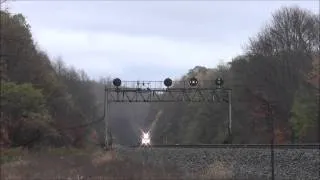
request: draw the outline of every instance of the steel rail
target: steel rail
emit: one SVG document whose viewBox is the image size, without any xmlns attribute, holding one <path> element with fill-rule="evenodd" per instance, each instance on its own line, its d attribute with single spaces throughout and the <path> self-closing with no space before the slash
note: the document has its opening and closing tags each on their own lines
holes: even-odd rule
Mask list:
<svg viewBox="0 0 320 180">
<path fill-rule="evenodd" d="M 187 144 L 169 144 L 165 145 L 161 144 L 155 144 L 157 145 L 145 146 L 147 147 L 141 146 L 131 146 L 129 147 L 136 148 L 140 147 L 145 148 L 196 148 L 194 149 L 199 148 L 246 148 L 251 149 L 249 148 L 260 149 L 267 149 L 271 148 L 271 144 L 191 144 L 193 145 Z M 319 149 L 320 151 L 320 144 L 274 144 L 274 148 L 277 149 Z"/>
</svg>

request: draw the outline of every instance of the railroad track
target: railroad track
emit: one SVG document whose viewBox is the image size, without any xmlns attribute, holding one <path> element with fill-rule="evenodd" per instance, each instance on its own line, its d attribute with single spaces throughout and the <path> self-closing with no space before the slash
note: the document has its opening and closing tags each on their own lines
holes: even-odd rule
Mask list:
<svg viewBox="0 0 320 180">
<path fill-rule="evenodd" d="M 169 144 L 163 145 L 158 144 L 143 148 L 249 148 L 264 149 L 268 149 L 272 147 L 272 145 L 270 144 L 195 144 L 191 145 L 187 144 L 188 145 L 180 144 Z M 274 144 L 273 147 L 275 149 L 320 149 L 320 144 Z M 142 147 L 140 146 L 131 146 L 129 147 L 135 148 Z"/>
</svg>

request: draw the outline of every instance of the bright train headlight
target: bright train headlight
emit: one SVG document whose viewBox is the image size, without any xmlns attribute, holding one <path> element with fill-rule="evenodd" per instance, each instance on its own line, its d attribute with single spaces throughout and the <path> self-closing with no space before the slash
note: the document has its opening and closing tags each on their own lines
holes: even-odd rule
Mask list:
<svg viewBox="0 0 320 180">
<path fill-rule="evenodd" d="M 145 145 L 149 145 L 150 143 L 150 139 L 142 139 L 142 144 Z"/>
<path fill-rule="evenodd" d="M 149 139 L 149 133 L 143 133 L 143 138 L 145 139 Z"/>
<path fill-rule="evenodd" d="M 144 131 L 141 139 L 141 144 L 144 145 L 150 145 L 151 143 L 150 137 L 149 133 L 144 133 Z"/>
</svg>

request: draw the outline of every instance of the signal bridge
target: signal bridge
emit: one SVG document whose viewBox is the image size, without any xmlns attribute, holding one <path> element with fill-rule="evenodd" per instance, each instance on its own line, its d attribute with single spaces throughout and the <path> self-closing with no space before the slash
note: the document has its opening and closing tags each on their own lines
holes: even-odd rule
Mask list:
<svg viewBox="0 0 320 180">
<path fill-rule="evenodd" d="M 113 84 L 109 83 L 105 88 L 104 107 L 104 116 L 106 127 L 106 147 L 113 146 L 110 139 L 111 133 L 108 123 L 109 107 L 111 103 L 117 103 L 126 102 L 130 103 L 139 102 L 196 102 L 211 103 L 224 102 L 228 103 L 228 107 L 229 111 L 228 116 L 228 137 L 231 137 L 232 117 L 231 119 L 232 101 L 232 90 L 223 87 L 224 82 L 222 78 L 218 78 L 214 81 L 205 81 L 207 80 L 199 81 L 197 78 L 193 77 L 186 81 L 173 81 L 169 78 L 167 78 L 163 81 L 124 81 L 122 82 L 119 78 L 115 78 L 112 83 Z"/>
<path fill-rule="evenodd" d="M 106 97 L 108 102 L 212 102 L 210 103 L 223 101 L 225 102 L 229 102 L 229 93 L 231 96 L 231 89 L 222 88 L 223 82 L 221 78 L 220 81 L 199 81 L 195 78 L 192 78 L 188 81 L 173 81 L 168 78 L 163 81 L 126 81 L 122 82 L 117 77 L 113 82 L 113 88 L 112 85 L 106 86 Z M 214 89 L 214 84 L 216 86 Z"/>
</svg>

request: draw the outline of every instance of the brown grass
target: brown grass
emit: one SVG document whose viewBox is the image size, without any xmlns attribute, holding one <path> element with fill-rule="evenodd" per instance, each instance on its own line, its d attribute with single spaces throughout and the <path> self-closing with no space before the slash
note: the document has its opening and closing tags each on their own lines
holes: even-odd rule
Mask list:
<svg viewBox="0 0 320 180">
<path fill-rule="evenodd" d="M 2 157 L 9 156 L 12 160 L 1 163 L 1 180 L 21 180 L 32 179 L 36 180 L 45 179 L 64 179 L 68 180 L 93 179 L 126 179 L 130 180 L 159 179 L 179 179 L 175 174 L 176 171 L 172 168 L 168 167 L 156 167 L 152 165 L 145 165 L 147 164 L 133 162 L 127 159 L 120 159 L 115 152 L 111 151 L 107 152 L 99 151 L 89 153 L 85 151 L 81 153 L 70 149 L 53 149 L 35 153 L 20 152 L 16 150 L 7 151 L 6 153 L 1 153 Z M 14 156 L 18 157 L 20 158 L 11 158 Z"/>
<path fill-rule="evenodd" d="M 1 165 L 1 180 L 26 180 L 30 179 L 37 180 L 57 179 L 70 180 L 90 179 L 100 180 L 119 179 L 129 180 L 180 179 L 186 179 L 186 176 L 182 177 L 182 174 L 177 171 L 175 167 L 169 166 L 156 166 L 152 164 L 138 163 L 128 159 L 120 158 L 116 152 L 112 151 L 107 152 L 100 150 L 92 152 L 93 151 L 83 151 L 75 149 L 67 149 L 61 148 L 59 149 L 52 149 L 46 150 L 36 153 L 22 151 L 21 149 L 11 149 L 1 153 L 1 158 L 6 157 L 7 162 L 3 162 Z M 232 174 L 230 166 L 220 162 L 216 162 L 198 174 L 194 175 L 187 175 L 188 179 L 232 179 Z"/>
</svg>

